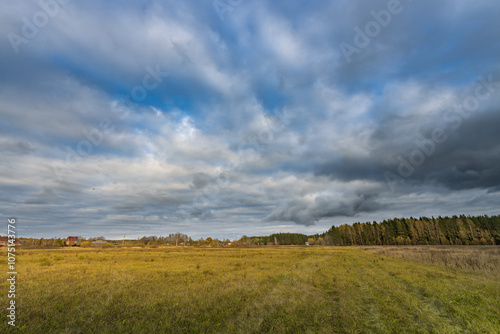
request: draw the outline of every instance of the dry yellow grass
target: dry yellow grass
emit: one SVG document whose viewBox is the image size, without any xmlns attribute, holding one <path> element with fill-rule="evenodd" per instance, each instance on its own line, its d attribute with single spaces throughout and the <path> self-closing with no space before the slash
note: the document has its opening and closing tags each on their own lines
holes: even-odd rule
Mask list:
<svg viewBox="0 0 500 334">
<path fill-rule="evenodd" d="M 461 333 L 465 332 L 500 333 L 500 287 L 498 279 L 481 271 L 473 272 L 377 254 L 352 247 L 293 247 L 234 248 L 207 248 L 101 249 L 21 250 L 18 256 L 18 332 L 27 333 L 314 333 Z M 8 332 L 4 311 L 0 316 L 0 332 Z M 1 305 L 7 304 L 6 292 L 0 295 Z M 6 256 L 1 252 L 0 265 L 6 266 Z M 2 281 L 0 289 L 5 292 L 8 286 Z"/>
</svg>

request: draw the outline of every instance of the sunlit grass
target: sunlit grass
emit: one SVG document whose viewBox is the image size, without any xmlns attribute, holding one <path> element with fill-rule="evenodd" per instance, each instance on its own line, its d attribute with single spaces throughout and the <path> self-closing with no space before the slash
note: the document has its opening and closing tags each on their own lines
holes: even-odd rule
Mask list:
<svg viewBox="0 0 500 334">
<path fill-rule="evenodd" d="M 322 247 L 206 248 L 170 247 L 150 249 L 88 249 L 22 250 L 18 255 L 18 329 L 27 333 L 232 333 L 401 333 L 458 333 L 467 332 L 500 333 L 500 284 L 496 275 L 417 262 L 365 251 L 358 248 Z M 0 331 L 8 330 L 6 313 L 2 311 Z M 0 297 L 2 305 L 6 305 L 7 297 L 5 292 Z M 1 290 L 7 292 L 7 284 L 2 281 Z M 0 265 L 7 265 L 3 252 Z"/>
</svg>

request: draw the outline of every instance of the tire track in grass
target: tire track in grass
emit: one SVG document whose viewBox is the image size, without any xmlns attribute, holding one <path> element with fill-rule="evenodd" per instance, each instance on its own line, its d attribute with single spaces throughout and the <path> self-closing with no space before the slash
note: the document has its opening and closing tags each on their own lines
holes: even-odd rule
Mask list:
<svg viewBox="0 0 500 334">
<path fill-rule="evenodd" d="M 308 297 L 304 302 L 307 308 L 316 310 L 310 319 L 311 326 L 305 330 L 306 333 L 347 333 L 352 326 L 346 325 L 342 312 L 343 310 L 341 303 L 341 289 L 339 285 L 339 277 L 338 273 L 339 265 L 339 252 L 335 249 L 335 265 L 331 263 L 332 258 L 331 253 L 316 249 L 313 249 L 308 252 L 302 254 L 306 256 L 300 261 L 299 270 L 293 273 Z M 313 298 L 315 302 L 309 303 L 310 298 Z M 304 312 L 311 315 L 311 311 Z M 304 333 L 304 330 L 299 332 Z M 359 333 L 355 331 L 352 333 Z"/>
<path fill-rule="evenodd" d="M 230 321 L 226 324 L 226 332 L 249 333 L 271 332 L 282 333 L 309 332 L 307 328 L 293 328 L 293 326 L 306 327 L 307 322 L 311 322 L 310 326 L 316 330 L 310 333 L 332 333 L 332 328 L 328 325 L 318 328 L 321 319 L 304 318 L 310 311 L 305 309 L 305 313 L 299 312 L 308 302 L 300 299 L 307 297 L 314 298 L 314 302 L 310 307 L 327 304 L 325 297 L 318 293 L 322 292 L 315 286 L 309 288 L 310 280 L 313 270 L 316 266 L 308 264 L 319 261 L 314 254 L 303 255 L 291 252 L 283 254 L 284 262 L 280 265 L 271 260 L 269 271 L 263 276 L 257 279 L 261 281 L 258 289 L 262 289 L 257 296 L 251 300 L 251 304 L 241 310 L 234 320 Z M 296 261 L 292 262 L 293 257 L 299 257 Z M 305 295 L 299 292 L 304 289 Z"/>
<path fill-rule="evenodd" d="M 416 321 L 421 319 L 420 323 L 422 323 L 426 326 L 426 330 L 433 332 L 452 333 L 467 333 L 469 332 L 465 326 L 455 318 L 450 317 L 446 312 L 446 306 L 438 299 L 428 296 L 428 293 L 412 284 L 408 281 L 398 276 L 393 272 L 366 258 L 366 253 L 365 256 L 360 257 L 360 261 L 363 261 L 365 266 L 379 272 L 378 277 L 385 276 L 387 282 L 392 282 L 396 283 L 392 287 L 405 292 L 408 296 L 413 298 L 404 299 L 408 305 L 410 309 L 414 309 L 418 312 L 413 315 Z M 409 302 L 414 302 L 414 304 Z"/>
<path fill-rule="evenodd" d="M 408 266 L 400 267 L 402 274 L 396 270 L 394 261 L 383 263 L 393 267 L 391 269 L 382 267 L 378 264 L 372 264 L 387 273 L 402 284 L 406 286 L 408 290 L 413 292 L 415 296 L 419 297 L 430 305 L 441 317 L 445 321 L 453 326 L 458 327 L 464 332 L 472 332 L 499 333 L 498 327 L 492 330 L 490 326 L 498 326 L 498 320 L 495 324 L 490 321 L 484 323 L 470 312 L 475 310 L 460 308 L 453 297 L 458 294 L 460 298 L 468 299 L 462 296 L 472 295 L 471 299 L 474 299 L 477 294 L 472 293 L 475 291 L 488 291 L 488 281 L 483 277 L 466 273 L 457 277 L 450 274 L 450 269 L 439 267 L 432 264 L 426 264 L 410 262 L 398 259 L 394 260 L 401 261 L 408 265 L 414 265 L 413 270 L 418 269 L 420 277 L 434 278 L 439 277 L 449 279 L 458 279 L 457 283 L 450 288 L 449 284 L 442 283 L 445 292 L 443 296 L 442 289 L 438 291 L 430 285 L 423 283 L 415 285 L 408 278 L 402 277 L 413 273 L 409 271 Z M 471 286 L 464 286 L 464 281 L 474 285 L 474 289 L 471 293 Z"/>
<path fill-rule="evenodd" d="M 360 304 L 358 296 L 353 289 L 352 279 L 350 276 L 350 266 L 348 266 L 346 261 L 345 250 L 339 249 L 327 252 L 314 250 L 315 251 L 308 254 L 299 261 L 294 264 L 294 275 L 299 283 L 305 290 L 314 291 L 315 302 L 311 303 L 304 301 L 308 305 L 307 308 L 318 310 L 309 321 L 310 327 L 302 331 L 293 331 L 291 332 L 310 333 L 367 333 L 366 329 L 361 327 L 361 318 L 358 305 Z"/>
<path fill-rule="evenodd" d="M 363 266 L 363 276 L 367 284 L 370 288 L 378 306 L 381 321 L 384 322 L 389 332 L 396 333 L 404 332 L 419 333 L 428 333 L 429 330 L 425 324 L 429 321 L 425 318 L 422 325 L 420 315 L 421 311 L 418 307 L 415 307 L 415 300 L 406 290 L 395 282 L 382 271 L 376 271 L 373 267 Z M 353 266 L 359 265 L 359 259 L 353 259 Z"/>
<path fill-rule="evenodd" d="M 372 290 L 368 285 L 358 265 L 350 255 L 349 258 L 355 269 L 357 274 L 360 287 L 363 293 L 363 307 L 367 313 L 368 317 L 365 326 L 369 328 L 371 333 L 388 333 L 389 331 L 385 324 L 381 319 L 380 312 L 375 302 L 375 298 Z"/>
<path fill-rule="evenodd" d="M 328 300 L 330 300 L 331 307 L 328 318 L 335 333 L 363 333 L 357 327 L 357 315 L 355 312 L 355 303 L 353 300 L 355 297 L 348 288 L 352 281 L 347 276 L 345 251 L 337 249 L 333 252 L 325 254 L 325 258 L 322 262 L 321 270 L 317 272 L 323 292 Z"/>
<path fill-rule="evenodd" d="M 349 260 L 351 250 L 342 249 L 332 254 L 334 257 L 325 263 L 325 277 L 330 280 L 334 280 L 334 290 L 332 296 L 335 300 L 335 304 L 338 308 L 335 312 L 335 321 L 337 321 L 334 327 L 337 333 L 381 333 L 382 331 L 368 321 L 366 316 L 367 311 L 364 305 L 367 304 L 365 298 L 365 293 L 361 288 L 362 285 L 356 272 Z"/>
</svg>

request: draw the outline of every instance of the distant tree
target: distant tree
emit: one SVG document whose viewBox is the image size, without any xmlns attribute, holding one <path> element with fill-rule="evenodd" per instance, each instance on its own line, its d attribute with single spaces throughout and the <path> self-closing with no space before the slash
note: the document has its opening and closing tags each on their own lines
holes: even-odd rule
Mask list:
<svg viewBox="0 0 500 334">
<path fill-rule="evenodd" d="M 81 247 L 85 248 L 92 247 L 92 243 L 89 241 L 84 241 L 81 243 Z"/>
</svg>

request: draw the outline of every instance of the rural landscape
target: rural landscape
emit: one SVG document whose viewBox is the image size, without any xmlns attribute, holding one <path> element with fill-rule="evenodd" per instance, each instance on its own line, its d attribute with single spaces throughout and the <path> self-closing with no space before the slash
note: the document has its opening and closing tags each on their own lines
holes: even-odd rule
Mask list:
<svg viewBox="0 0 500 334">
<path fill-rule="evenodd" d="M 0 10 L 0 333 L 46 334 L 143 333 L 399 334 L 404 333 L 500 334 L 500 1 L 415 0 L 84 0 L 2 0 Z"/>
<path fill-rule="evenodd" d="M 88 247 L 74 246 L 20 246 L 17 251 L 19 275 L 17 305 L 18 315 L 16 331 L 23 333 L 332 333 L 498 333 L 500 329 L 500 250 L 494 243 L 481 245 L 480 235 L 498 235 L 497 230 L 485 223 L 498 221 L 498 217 L 463 217 L 466 228 L 462 239 L 459 227 L 456 236 L 463 245 L 443 245 L 440 237 L 430 242 L 422 236 L 423 245 L 370 245 L 367 238 L 365 245 L 331 246 L 317 244 L 305 245 L 275 245 L 274 240 L 267 245 L 256 245 L 262 237 L 245 237 L 244 242 L 235 240 L 230 245 L 215 243 L 196 246 L 154 244 L 139 238 L 137 243 L 106 244 L 98 243 Z M 462 218 L 446 218 L 441 219 L 451 229 L 457 223 L 463 225 Z M 385 221 L 386 226 L 398 220 L 407 230 L 410 219 Z M 7 320 L 2 314 L 0 330 L 8 332 Z M 466 223 L 483 221 L 484 230 L 478 227 Z M 0 266 L 6 267 L 6 256 L 1 255 Z M 2 290 L 7 290 L 7 281 L 0 285 Z M 285 237 L 298 239 L 298 234 L 291 234 Z M 7 305 L 3 294 L 2 305 Z"/>
</svg>

